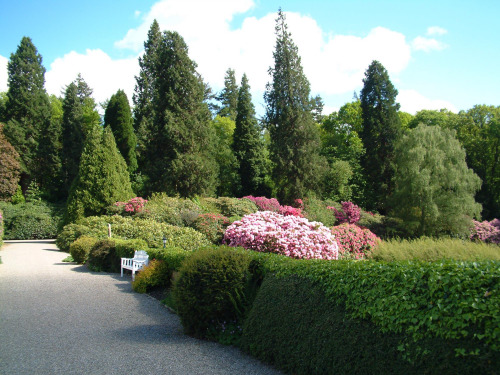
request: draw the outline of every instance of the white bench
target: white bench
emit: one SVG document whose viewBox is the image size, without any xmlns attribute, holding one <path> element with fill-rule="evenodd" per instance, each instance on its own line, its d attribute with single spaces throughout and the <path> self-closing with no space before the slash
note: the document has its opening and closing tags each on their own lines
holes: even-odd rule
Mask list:
<svg viewBox="0 0 500 375">
<path fill-rule="evenodd" d="M 134 258 L 121 258 L 121 277 L 123 277 L 123 269 L 127 269 L 132 271 L 132 280 L 136 279 L 135 278 L 135 272 L 140 270 L 149 263 L 149 257 L 145 250 L 141 250 L 139 251 L 135 251 Z"/>
</svg>

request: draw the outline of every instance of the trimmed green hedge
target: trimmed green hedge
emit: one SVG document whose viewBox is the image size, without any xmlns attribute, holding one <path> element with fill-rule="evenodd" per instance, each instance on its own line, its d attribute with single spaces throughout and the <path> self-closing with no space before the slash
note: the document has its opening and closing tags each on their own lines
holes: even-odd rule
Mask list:
<svg viewBox="0 0 500 375">
<path fill-rule="evenodd" d="M 3 243 L 4 228 L 3 221 L 3 213 L 0 209 L 0 248 L 2 247 Z"/>
</svg>

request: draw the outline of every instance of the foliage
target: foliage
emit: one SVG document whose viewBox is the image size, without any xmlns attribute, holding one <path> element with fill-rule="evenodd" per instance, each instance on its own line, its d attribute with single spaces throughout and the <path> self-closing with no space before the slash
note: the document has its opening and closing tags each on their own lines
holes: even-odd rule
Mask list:
<svg viewBox="0 0 500 375">
<path fill-rule="evenodd" d="M 500 260 L 500 248 L 496 245 L 466 241 L 458 239 L 446 238 L 435 239 L 426 237 L 411 240 L 391 239 L 380 242 L 378 246 L 369 254 L 369 258 L 380 261 L 385 261 L 389 262 L 393 261 L 416 260 L 433 262 L 450 259 L 462 261 Z"/>
<path fill-rule="evenodd" d="M 229 218 L 234 217 L 238 217 L 240 218 L 246 215 L 256 212 L 257 208 L 255 204 L 247 200 L 235 198 L 223 197 L 215 199 L 214 203 L 217 208 L 221 214 Z"/>
<path fill-rule="evenodd" d="M 41 134 L 50 121 L 51 110 L 48 96 L 44 88 L 45 76 L 45 69 L 42 64 L 42 57 L 38 52 L 32 41 L 29 37 L 23 37 L 15 53 L 11 54 L 7 67 L 8 75 L 8 86 L 6 108 L 6 124 L 3 130 L 5 135 L 20 156 L 21 166 L 21 184 L 24 190 L 32 178 L 38 178 L 41 159 L 38 158 L 38 150 Z"/>
<path fill-rule="evenodd" d="M 338 203 L 331 200 L 322 200 L 312 197 L 308 197 L 303 200 L 304 207 L 303 212 L 305 217 L 310 221 L 317 221 L 323 223 L 325 226 L 330 227 L 334 226 L 336 222 L 336 219 L 334 215 L 332 215 L 331 210 L 327 207 L 335 207 L 340 209 L 340 205 Z"/>
<path fill-rule="evenodd" d="M 224 216 L 219 214 L 214 214 L 208 213 L 206 214 L 202 214 L 195 220 L 193 224 L 193 228 L 202 233 L 208 238 L 208 240 L 214 244 L 221 244 L 224 237 L 225 230 L 230 223 L 228 218 Z"/>
<path fill-rule="evenodd" d="M 248 287 L 250 280 L 249 268 L 251 256 L 227 247 L 218 247 L 216 248 L 205 248 L 194 253 L 184 261 L 180 269 L 180 273 L 174 284 L 173 293 L 177 310 L 186 333 L 196 337 L 217 339 L 222 334 L 226 324 L 231 323 L 238 325 L 242 323 L 246 310 L 249 305 Z"/>
<path fill-rule="evenodd" d="M 294 216 L 285 216 L 268 211 L 259 211 L 259 212 L 245 216 L 239 221 L 232 223 L 227 229 L 224 238 L 224 243 L 234 247 L 240 246 L 244 248 L 262 252 L 270 252 L 285 255 L 294 258 L 301 258 L 338 259 L 338 247 L 329 229 L 320 223 L 316 222 L 310 222 L 306 219 Z"/>
<path fill-rule="evenodd" d="M 1 154 L 0 163 L 0 200 L 9 201 L 14 194 L 18 185 L 20 174 L 20 157 L 18 153 L 6 138 L 3 132 L 4 124 L 0 123 L 0 156 Z"/>
<path fill-rule="evenodd" d="M 366 151 L 361 158 L 361 162 L 366 180 L 366 191 L 365 196 L 367 209 L 376 209 L 383 213 L 387 210 L 386 201 L 393 191 L 393 184 L 395 153 L 395 145 L 401 133 L 401 123 L 398 115 L 399 105 L 396 101 L 397 91 L 392 84 L 386 70 L 379 61 L 373 61 L 365 72 L 364 85 L 360 95 L 363 124 L 363 128 L 360 135 Z"/>
<path fill-rule="evenodd" d="M 145 293 L 153 288 L 158 287 L 164 287 L 168 285 L 170 281 L 169 267 L 167 263 L 161 260 L 151 259 L 148 265 L 142 268 L 140 272 L 135 276 L 135 280 L 132 282 L 132 286 L 133 290 L 139 293 Z"/>
<path fill-rule="evenodd" d="M 349 162 L 342 160 L 336 160 L 331 163 L 331 166 L 324 177 L 324 183 L 322 196 L 333 200 L 350 200 L 353 194 L 353 189 L 354 185 L 352 185 L 351 180 L 354 174 L 351 166 Z M 361 194 L 355 194 L 358 196 Z"/>
<path fill-rule="evenodd" d="M 337 220 L 340 225 L 345 223 L 352 224 L 356 224 L 360 220 L 361 216 L 361 210 L 358 206 L 351 202 L 341 202 L 342 208 L 341 210 L 338 210 L 334 207 L 327 207 L 328 209 L 332 209 Z"/>
<path fill-rule="evenodd" d="M 319 299 L 330 303 L 346 311 L 333 320 L 351 327 L 349 320 L 359 324 L 370 323 L 354 335 L 357 348 L 352 361 L 360 373 L 386 373 L 394 367 L 379 367 L 377 360 L 372 362 L 378 352 L 387 358 L 387 353 L 391 353 L 389 361 L 401 363 L 401 358 L 408 362 L 410 371 L 396 369 L 395 373 L 421 373 L 425 370 L 433 369 L 445 374 L 466 373 L 493 373 L 500 363 L 500 344 L 497 331 L 500 323 L 498 285 L 498 262 L 461 262 L 447 261 L 431 263 L 425 262 L 354 262 L 350 261 L 328 262 L 314 260 L 268 263 L 260 293 L 255 300 L 244 330 L 242 342 L 245 349 L 265 360 L 271 361 L 286 356 L 288 362 L 309 364 L 310 354 L 299 347 L 302 341 L 314 340 L 315 345 L 311 351 L 322 350 L 324 341 L 318 338 L 319 331 L 309 329 L 319 321 L 309 319 L 312 308 L 307 299 L 319 290 L 326 294 Z M 352 330 L 328 335 L 341 338 L 340 343 L 332 345 L 334 357 L 321 355 L 315 367 L 329 373 L 333 371 L 327 366 L 338 366 L 353 354 L 349 343 L 342 340 L 347 334 L 353 337 Z M 313 337 L 302 334 L 292 339 L 289 334 L 301 329 L 286 318 L 300 316 L 298 323 L 303 323 Z M 265 287 L 268 277 L 281 279 L 286 288 Z M 304 285 L 306 293 L 293 290 L 287 293 L 296 278 L 300 280 L 297 285 Z M 290 315 L 279 315 L 280 324 L 273 318 L 277 316 L 270 307 L 279 311 L 290 311 Z M 303 310 L 301 315 L 290 307 L 296 302 Z M 359 352 L 372 351 L 376 351 L 367 356 L 360 356 Z M 286 301 L 280 303 L 280 295 L 288 296 Z M 348 348 L 345 354 L 342 349 L 345 344 Z M 296 351 L 289 351 L 293 346 L 298 346 Z M 333 311 L 327 308 L 330 318 Z M 323 323 L 325 330 L 330 325 Z"/>
<path fill-rule="evenodd" d="M 238 110 L 238 87 L 236 81 L 235 75 L 235 71 L 229 68 L 226 72 L 224 79 L 224 87 L 222 91 L 214 98 L 222 104 L 219 106 L 217 106 L 217 115 L 223 117 L 227 117 L 233 121 L 235 121 L 237 116 Z"/>
<path fill-rule="evenodd" d="M 455 137 L 454 131 L 432 126 L 421 125 L 402 137 L 396 148 L 396 170 L 394 178 L 395 186 L 394 194 L 391 198 L 394 216 L 402 220 L 401 226 L 409 236 L 436 235 L 444 234 L 468 236 L 471 225 L 471 217 L 479 217 L 480 207 L 474 200 L 474 193 L 480 188 L 480 180 L 466 164 L 464 151 Z"/>
<path fill-rule="evenodd" d="M 116 209 L 116 214 L 123 214 L 121 215 L 128 214 L 133 215 L 142 212 L 145 206 L 145 205 L 148 201 L 144 199 L 141 197 L 135 197 L 128 200 L 130 201 L 124 202 L 117 202 L 113 205 Z"/>
<path fill-rule="evenodd" d="M 4 224 L 3 213 L 1 209 L 0 211 L 0 248 L 1 248 L 3 244 L 4 230 Z"/>
<path fill-rule="evenodd" d="M 112 272 L 116 273 L 120 271 L 121 260 L 116 253 L 115 242 L 111 239 L 104 239 L 96 242 L 92 247 L 88 256 L 87 265 L 92 271 L 103 272 Z"/>
<path fill-rule="evenodd" d="M 91 131 L 86 142 L 80 163 L 78 174 L 72 186 L 67 204 L 66 223 L 74 222 L 83 217 L 102 214 L 108 206 L 118 201 L 127 200 L 133 196 L 129 176 L 125 162 L 116 147 L 113 134 L 109 128 L 103 130 L 96 128 Z"/>
<path fill-rule="evenodd" d="M 264 148 L 264 144 L 257 121 L 247 77 L 244 73 L 240 86 L 237 103 L 236 127 L 235 128 L 232 146 L 233 151 L 238 163 L 238 173 L 241 185 L 241 190 L 235 192 L 237 196 L 253 194 L 265 194 L 270 192 L 270 188 L 267 184 L 267 167 L 269 163 L 266 159 L 266 154 Z"/>
<path fill-rule="evenodd" d="M 489 222 L 485 221 L 481 222 L 474 220 L 474 227 L 471 231 L 470 240 L 477 240 L 490 243 L 496 244 L 500 244 L 500 220 L 495 219 Z"/>
<path fill-rule="evenodd" d="M 196 69 L 196 63 L 189 58 L 187 45 L 177 32 L 167 31 L 160 36 L 151 52 L 154 60 L 148 73 L 150 80 L 152 98 L 151 105 L 153 109 L 142 158 L 143 168 L 149 179 L 150 191 L 165 192 L 171 195 L 178 194 L 183 197 L 190 197 L 200 194 L 212 195 L 217 185 L 218 166 L 214 158 L 215 135 L 210 123 L 211 115 L 206 102 L 206 87 Z"/>
<path fill-rule="evenodd" d="M 22 204 L 26 202 L 25 198 L 22 192 L 22 189 L 20 185 L 17 185 L 17 187 L 11 199 L 12 204 Z"/>
<path fill-rule="evenodd" d="M 104 126 L 109 126 L 111 129 L 115 138 L 118 149 L 125 160 L 129 173 L 131 173 L 137 169 L 136 148 L 137 142 L 133 127 L 133 120 L 129 102 L 127 96 L 123 90 L 119 90 L 113 95 L 112 95 L 106 108 L 104 119 Z"/>
<path fill-rule="evenodd" d="M 69 248 L 69 251 L 74 261 L 80 264 L 84 264 L 87 260 L 91 250 L 98 240 L 96 238 L 88 236 L 82 236 L 73 242 L 72 242 Z"/>
<path fill-rule="evenodd" d="M 198 205 L 189 199 L 172 197 L 167 196 L 165 193 L 153 193 L 149 199 L 140 215 L 141 218 L 151 219 L 160 222 L 178 226 L 188 226 L 203 212 Z"/>
<path fill-rule="evenodd" d="M 272 78 L 272 82 L 267 84 L 265 95 L 266 107 L 265 123 L 270 136 L 270 158 L 273 163 L 273 178 L 277 191 L 279 200 L 286 204 L 292 203 L 295 198 L 307 196 L 320 190 L 322 179 L 327 167 L 326 160 L 319 154 L 320 148 L 319 130 L 315 122 L 312 111 L 312 101 L 310 97 L 310 85 L 303 71 L 298 51 L 288 31 L 285 14 L 279 10 L 275 28 L 276 38 L 275 52 L 273 52 L 274 66 L 269 69 L 269 73 Z"/>
<path fill-rule="evenodd" d="M 241 199 L 247 199 L 255 203 L 260 211 L 266 211 L 279 212 L 281 206 L 277 199 L 275 198 L 267 198 L 263 196 L 259 197 L 249 196 L 245 196 Z"/>
<path fill-rule="evenodd" d="M 48 239 L 55 238 L 61 218 L 60 210 L 56 206 L 43 202 L 35 204 L 31 203 L 26 203 L 14 204 L 2 202 L 0 206 L 3 211 L 4 217 L 4 239 L 28 240 L 29 239 Z"/>
<path fill-rule="evenodd" d="M 82 236 L 86 235 L 90 236 L 90 229 L 86 226 L 78 224 L 69 224 L 64 226 L 62 230 L 58 234 L 56 240 L 56 246 L 62 251 L 66 252 L 70 252 L 70 247 L 72 243 Z"/>
<path fill-rule="evenodd" d="M 331 229 L 331 230 L 339 247 L 339 259 L 363 259 L 370 255 L 370 254 L 377 246 L 380 242 L 380 239 L 368 229 L 363 229 L 354 224 L 348 223 L 344 223 Z"/>
</svg>

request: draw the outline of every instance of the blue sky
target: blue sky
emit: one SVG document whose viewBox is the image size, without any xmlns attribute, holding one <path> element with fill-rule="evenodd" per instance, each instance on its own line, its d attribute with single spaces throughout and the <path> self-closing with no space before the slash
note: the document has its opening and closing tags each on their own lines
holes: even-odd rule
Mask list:
<svg viewBox="0 0 500 375">
<path fill-rule="evenodd" d="M 354 0 L 347 1 L 203 0 L 122 0 L 118 1 L 0 0 L 0 23 L 3 27 L 0 42 L 0 91 L 7 91 L 6 63 L 23 36 L 30 36 L 41 54 L 46 70 L 46 87 L 48 92 L 58 95 L 80 73 L 93 89 L 96 101 L 104 101 L 121 87 L 131 98 L 138 69 L 137 58 L 141 55 L 143 43 L 152 20 L 157 19 L 164 30 L 176 30 L 183 36 L 190 49 L 190 57 L 198 63 L 198 70 L 215 92 L 221 90 L 225 71 L 230 67 L 236 70 L 238 80 L 244 72 L 248 75 L 257 111 L 262 114 L 264 109 L 263 92 L 268 81 L 267 69 L 271 65 L 274 46 L 274 21 L 279 6 L 287 13 L 287 21 L 302 58 L 304 70 L 311 84 L 311 94 L 323 96 L 326 115 L 352 99 L 354 91 L 360 92 L 364 72 L 373 59 L 379 59 L 389 72 L 391 80 L 399 91 L 398 99 L 402 109 L 411 113 L 421 109 L 436 109 L 444 107 L 454 111 L 465 110 L 476 104 L 500 105 L 500 76 L 497 71 L 500 59 L 500 30 L 497 19 L 500 12 L 500 3 L 496 0 L 463 1 L 459 0 L 382 1 Z"/>
</svg>

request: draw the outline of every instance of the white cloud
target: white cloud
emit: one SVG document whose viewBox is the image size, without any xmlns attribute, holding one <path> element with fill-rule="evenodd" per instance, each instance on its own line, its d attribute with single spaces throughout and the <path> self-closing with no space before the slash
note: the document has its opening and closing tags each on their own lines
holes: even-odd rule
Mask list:
<svg viewBox="0 0 500 375">
<path fill-rule="evenodd" d="M 236 14 L 248 12 L 254 5 L 253 0 L 219 0 L 210 2 L 199 0 L 164 0 L 155 4 L 144 18 L 144 23 L 136 29 L 129 30 L 123 39 L 115 43 L 115 47 L 131 49 L 137 53 L 141 50 L 151 24 L 156 18 L 162 30 L 175 30 L 181 34 L 189 47 L 190 56 L 198 65 L 198 71 L 216 92 L 222 88 L 225 71 L 230 67 L 236 70 L 237 75 L 247 74 L 254 99 L 261 100 L 257 95 L 262 95 L 269 80 L 268 69 L 273 63 L 273 53 L 275 41 L 274 27 L 276 14 L 272 13 L 261 18 L 246 17 L 238 28 L 231 28 L 230 22 Z M 296 13 L 287 13 L 287 22 L 294 41 L 298 47 L 305 73 L 310 81 L 312 93 L 324 95 L 351 92 L 361 87 L 364 73 L 373 59 L 379 60 L 391 74 L 397 74 L 404 70 L 410 61 L 411 49 L 403 34 L 381 27 L 374 28 L 365 37 L 359 37 L 344 35 L 329 35 L 322 30 L 313 18 Z M 197 11 L 193 12 L 195 6 Z"/>
<path fill-rule="evenodd" d="M 441 27 L 437 26 L 432 26 L 427 28 L 427 35 L 442 35 L 447 34 L 448 31 L 445 29 Z"/>
<path fill-rule="evenodd" d="M 141 11 L 137 10 L 134 12 L 134 16 L 137 18 L 141 15 Z"/>
<path fill-rule="evenodd" d="M 8 78 L 7 65 L 9 60 L 7 58 L 0 55 L 0 92 L 6 92 L 8 88 Z"/>
<path fill-rule="evenodd" d="M 444 100 L 430 99 L 426 97 L 414 90 L 399 90 L 399 94 L 396 100 L 400 103 L 402 111 L 414 114 L 419 111 L 424 109 L 431 110 L 447 109 L 453 112 L 457 112 L 456 107 L 450 102 Z"/>
<path fill-rule="evenodd" d="M 425 52 L 429 52 L 433 50 L 435 50 L 439 51 L 444 49 L 448 46 L 447 45 L 435 39 L 418 36 L 412 42 L 412 48 L 415 50 L 421 50 Z"/>
<path fill-rule="evenodd" d="M 49 94 L 62 95 L 67 85 L 74 81 L 80 72 L 83 78 L 93 90 L 93 97 L 98 103 L 110 98 L 119 89 L 124 90 L 131 101 L 135 80 L 134 76 L 137 75 L 139 70 L 137 57 L 118 60 L 113 60 L 105 53 L 101 50 L 92 50 L 88 49 L 84 55 L 73 51 L 65 55 L 61 58 L 57 58 L 50 66 L 50 70 L 46 73 L 46 89 Z"/>
</svg>

